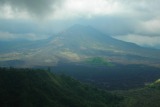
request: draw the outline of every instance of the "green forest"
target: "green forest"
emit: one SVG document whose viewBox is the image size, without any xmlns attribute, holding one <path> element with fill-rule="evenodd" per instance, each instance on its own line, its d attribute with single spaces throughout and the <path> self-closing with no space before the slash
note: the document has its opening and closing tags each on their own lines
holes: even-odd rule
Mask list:
<svg viewBox="0 0 160 107">
<path fill-rule="evenodd" d="M 159 80 L 151 84 L 150 84 L 143 88 L 133 90 L 121 91 L 115 90 L 117 91 L 110 91 L 99 89 L 96 87 L 82 83 L 68 76 L 64 75 L 58 75 L 46 70 L 39 69 L 17 68 L 0 68 L 0 107 L 159 107 L 160 105 L 160 84 Z"/>
</svg>

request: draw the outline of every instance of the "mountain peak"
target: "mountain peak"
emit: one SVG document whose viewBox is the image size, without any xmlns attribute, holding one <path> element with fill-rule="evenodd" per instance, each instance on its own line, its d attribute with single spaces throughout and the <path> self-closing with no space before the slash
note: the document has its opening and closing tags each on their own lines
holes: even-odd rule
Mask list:
<svg viewBox="0 0 160 107">
<path fill-rule="evenodd" d="M 76 24 L 67 29 L 67 31 L 73 31 L 79 33 L 80 31 L 87 32 L 99 32 L 100 33 L 98 30 L 89 25 L 86 25 Z"/>
<path fill-rule="evenodd" d="M 93 28 L 91 26 L 87 25 L 77 24 L 75 24 L 70 27 L 71 28 L 87 28 L 88 27 Z"/>
</svg>

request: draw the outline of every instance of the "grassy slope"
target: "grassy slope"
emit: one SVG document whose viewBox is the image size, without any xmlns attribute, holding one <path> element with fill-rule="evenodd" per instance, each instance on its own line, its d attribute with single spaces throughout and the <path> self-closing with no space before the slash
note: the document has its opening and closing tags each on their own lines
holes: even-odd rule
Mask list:
<svg viewBox="0 0 160 107">
<path fill-rule="evenodd" d="M 26 69 L 20 69 L 10 68 L 8 69 L 4 68 L 0 68 L 0 107 L 112 107 L 116 106 L 117 107 L 118 103 L 118 102 L 122 99 L 118 97 L 107 92 L 98 90 L 98 89 L 84 85 L 73 79 L 69 77 L 63 76 L 57 76 L 47 71 L 40 70 Z"/>
<path fill-rule="evenodd" d="M 88 58 L 85 62 L 92 65 L 103 66 L 113 66 L 111 63 L 107 61 L 108 60 L 102 57 L 91 57 L 93 58 Z"/>
</svg>

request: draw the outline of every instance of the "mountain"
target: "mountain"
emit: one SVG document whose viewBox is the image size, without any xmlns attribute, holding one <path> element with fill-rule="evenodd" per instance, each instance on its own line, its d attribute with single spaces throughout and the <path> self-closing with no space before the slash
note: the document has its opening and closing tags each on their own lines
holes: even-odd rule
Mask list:
<svg viewBox="0 0 160 107">
<path fill-rule="evenodd" d="M 27 69 L 5 68 L 0 68 L 0 106 L 3 107 L 118 107 L 119 103 L 122 99 L 122 98 L 108 92 L 97 89 L 97 88 L 86 85 L 83 84 L 67 76 L 63 75 L 59 76 L 51 73 L 52 72 L 41 70 Z"/>
<path fill-rule="evenodd" d="M 63 53 L 63 57 L 67 56 L 65 57 L 67 58 L 71 55 L 76 57 L 73 57 L 73 60 L 81 59 L 80 60 L 84 58 L 100 56 L 100 57 L 104 57 L 109 60 L 117 62 L 117 61 L 121 62 L 125 61 L 129 62 L 133 62 L 132 61 L 136 63 L 140 62 L 141 59 L 144 63 L 144 61 L 151 60 L 157 61 L 160 59 L 159 54 L 160 54 L 160 50 L 151 49 L 147 48 L 143 48 L 135 44 L 118 40 L 111 37 L 102 33 L 99 31 L 89 26 L 87 26 L 75 25 L 61 33 L 59 33 L 55 43 L 55 38 L 52 44 L 60 47 L 57 48 L 61 49 L 61 53 Z M 70 60 L 72 59 L 70 58 L 69 58 Z"/>
<path fill-rule="evenodd" d="M 21 60 L 25 62 L 25 66 L 51 66 L 55 65 L 60 62 L 69 62 L 86 63 L 87 60 L 92 58 L 99 57 L 109 62 L 117 63 L 130 64 L 147 64 L 157 66 L 159 66 L 160 52 L 160 50 L 156 49 L 144 48 L 132 43 L 121 41 L 104 34 L 96 29 L 89 26 L 75 25 L 71 27 L 58 34 L 51 37 L 46 41 L 33 43 L 29 45 L 25 45 L 24 48 L 27 50 L 13 51 L 9 53 L 5 53 L 0 55 L 0 59 L 2 62 L 11 60 L 12 62 L 17 60 Z M 7 64 L 2 64 L 5 65 Z"/>
</svg>

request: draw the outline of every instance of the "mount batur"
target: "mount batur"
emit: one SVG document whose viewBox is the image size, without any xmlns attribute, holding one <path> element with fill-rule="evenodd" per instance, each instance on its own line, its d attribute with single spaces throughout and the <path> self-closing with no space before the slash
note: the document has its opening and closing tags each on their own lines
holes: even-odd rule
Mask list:
<svg viewBox="0 0 160 107">
<path fill-rule="evenodd" d="M 43 40 L 32 41 L 24 39 L 18 39 L 10 41 L 0 41 L 0 106 L 3 107 L 159 107 L 160 105 L 160 67 L 160 50 L 156 49 L 141 47 L 135 44 L 115 39 L 89 26 L 75 25 L 47 39 Z"/>
<path fill-rule="evenodd" d="M 160 50 L 153 49 L 141 47 L 135 44 L 118 40 L 106 35 L 99 31 L 89 26 L 75 25 L 71 27 L 58 34 L 51 37 L 45 40 L 35 41 L 20 40 L 10 41 L 1 41 L 0 44 L 1 51 L 0 54 L 0 65 L 3 66 L 29 67 L 40 66 L 54 66 L 61 62 L 65 62 L 66 63 L 71 62 L 85 64 L 89 61 L 87 60 L 93 60 L 98 57 L 99 60 L 102 60 L 109 63 L 132 64 L 145 64 L 155 66 L 159 66 L 160 60 Z"/>
</svg>

